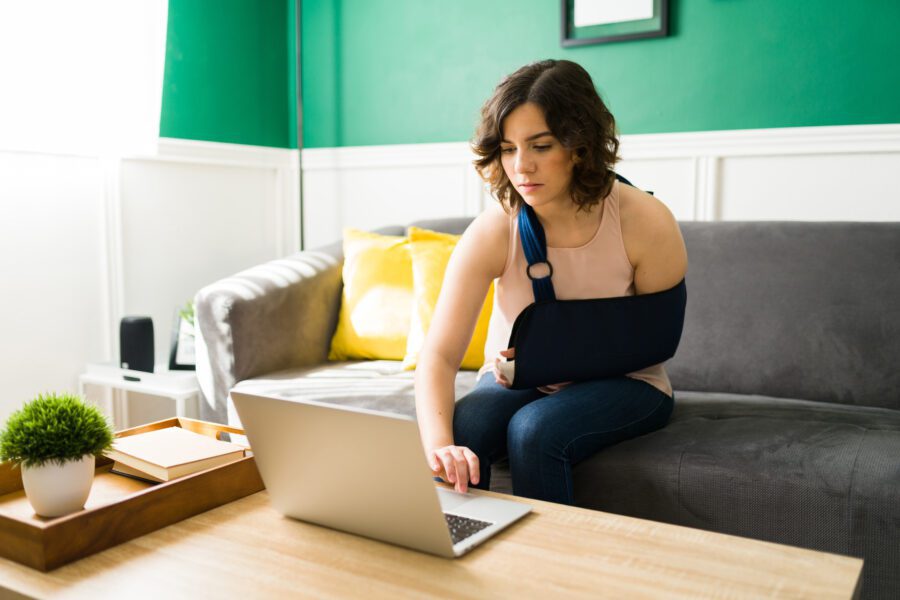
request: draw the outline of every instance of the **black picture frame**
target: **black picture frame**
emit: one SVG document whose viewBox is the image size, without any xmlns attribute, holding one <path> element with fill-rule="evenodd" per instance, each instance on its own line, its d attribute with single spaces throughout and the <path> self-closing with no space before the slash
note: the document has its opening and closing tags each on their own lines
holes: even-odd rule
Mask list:
<svg viewBox="0 0 900 600">
<path fill-rule="evenodd" d="M 183 371 L 196 370 L 195 343 L 193 324 L 185 318 L 181 310 L 176 310 L 173 319 L 173 323 L 169 359 L 169 370 L 179 370 Z"/>
<path fill-rule="evenodd" d="M 603 24 L 580 26 L 574 26 L 575 4 L 578 0 L 561 0 L 561 46 L 566 47 L 575 47 L 588 45 L 668 36 L 669 30 L 669 0 L 653 0 L 653 14 L 651 18 Z"/>
</svg>

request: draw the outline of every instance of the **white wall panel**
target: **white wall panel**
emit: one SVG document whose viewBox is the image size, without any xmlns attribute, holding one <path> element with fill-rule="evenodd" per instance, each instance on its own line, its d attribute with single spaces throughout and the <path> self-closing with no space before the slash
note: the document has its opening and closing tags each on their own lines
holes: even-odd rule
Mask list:
<svg viewBox="0 0 900 600">
<path fill-rule="evenodd" d="M 621 161 L 616 169 L 639 186 L 653 191 L 680 220 L 900 220 L 897 192 L 900 187 L 900 124 L 794 128 L 621 136 Z M 421 218 L 477 214 L 490 200 L 471 163 L 474 158 L 466 142 L 452 143 L 316 149 L 303 150 L 307 248 L 338 240 L 343 226 L 372 228 L 387 224 L 404 224 Z"/>
<path fill-rule="evenodd" d="M 375 229 L 386 225 L 403 224 L 422 219 L 477 215 L 488 200 L 483 184 L 471 164 L 473 157 L 466 142 L 426 144 L 314 149 L 303 150 L 305 233 L 305 247 L 312 248 L 338 240 L 344 227 Z"/>
<path fill-rule="evenodd" d="M 674 158 L 670 159 L 637 159 L 621 162 L 616 170 L 640 188 L 652 191 L 673 213 L 679 220 L 692 220 L 696 218 L 695 209 L 695 192 L 694 161 L 689 158 Z"/>
<path fill-rule="evenodd" d="M 404 223 L 417 219 L 461 215 L 465 214 L 465 181 L 461 168 L 454 166 L 432 167 L 425 166 L 414 168 L 399 168 L 389 169 L 372 167 L 349 171 L 342 180 L 341 212 L 344 224 L 367 229 L 389 224 Z"/>
<path fill-rule="evenodd" d="M 316 248 L 339 239 L 344 222 L 341 201 L 342 194 L 341 183 L 341 172 L 336 169 L 321 169 L 323 170 L 304 171 L 303 181 L 304 197 L 304 230 L 303 235 L 305 248 Z"/>
<path fill-rule="evenodd" d="M 725 220 L 815 220 L 900 221 L 900 153 L 861 154 L 840 155 L 756 156 L 730 158 L 722 160 L 721 183 L 721 218 Z"/>
<path fill-rule="evenodd" d="M 119 160 L 59 155 L 0 152 L 0 353 L 0 423 L 24 401 L 43 391 L 77 391 L 77 379 L 89 361 L 118 361 L 118 319 L 124 314 L 146 314 L 154 317 L 157 362 L 166 363 L 173 312 L 203 286 L 242 269 L 295 251 L 299 246 L 296 151 L 162 139 L 158 154 Z"/>
<path fill-rule="evenodd" d="M 157 362 L 168 362 L 168 349 L 174 311 L 185 304 L 202 286 L 241 270 L 279 256 L 279 229 L 275 169 L 249 168 L 141 160 L 123 161 L 121 173 L 121 221 L 123 314 L 150 315 L 154 321 L 156 356 Z"/>
</svg>

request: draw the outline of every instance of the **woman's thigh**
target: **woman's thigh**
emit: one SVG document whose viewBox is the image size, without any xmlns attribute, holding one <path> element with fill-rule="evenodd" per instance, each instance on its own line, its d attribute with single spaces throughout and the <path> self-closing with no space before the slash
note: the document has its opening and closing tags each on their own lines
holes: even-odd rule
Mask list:
<svg viewBox="0 0 900 600">
<path fill-rule="evenodd" d="M 493 376 L 489 373 L 484 375 L 472 391 L 456 403 L 454 411 L 453 428 L 455 444 L 469 447 L 483 460 L 493 460 L 505 453 L 508 425 L 513 416 L 524 406 L 546 395 L 536 389 L 522 390 L 513 390 L 505 388 L 494 381 Z"/>
<path fill-rule="evenodd" d="M 509 424 L 509 450 L 512 461 L 514 451 L 529 454 L 533 457 L 537 453 L 563 459 L 573 466 L 602 448 L 661 428 L 669 421 L 673 405 L 672 398 L 648 383 L 626 377 L 620 377 L 572 384 L 555 393 L 527 404 L 518 411 Z"/>
</svg>

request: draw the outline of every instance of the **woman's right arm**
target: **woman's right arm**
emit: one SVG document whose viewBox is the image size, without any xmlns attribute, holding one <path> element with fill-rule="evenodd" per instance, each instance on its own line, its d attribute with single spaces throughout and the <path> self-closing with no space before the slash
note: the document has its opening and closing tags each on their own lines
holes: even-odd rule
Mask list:
<svg viewBox="0 0 900 600">
<path fill-rule="evenodd" d="M 493 205 L 476 218 L 463 235 L 455 248 L 447 267 L 435 311 L 418 360 L 415 379 L 415 399 L 421 438 L 428 462 L 434 472 L 454 484 L 458 491 L 465 492 L 469 482 L 478 483 L 478 459 L 469 449 L 454 445 L 452 425 L 455 402 L 455 378 L 469 343 L 491 282 L 502 274 L 507 258 L 509 230 L 509 217 L 499 205 Z"/>
</svg>

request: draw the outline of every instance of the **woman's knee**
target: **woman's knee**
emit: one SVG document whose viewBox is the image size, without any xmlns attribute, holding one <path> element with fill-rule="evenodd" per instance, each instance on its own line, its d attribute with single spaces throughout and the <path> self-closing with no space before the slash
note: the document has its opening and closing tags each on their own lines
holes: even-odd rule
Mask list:
<svg viewBox="0 0 900 600">
<path fill-rule="evenodd" d="M 537 404 L 530 404 L 516 412 L 510 421 L 507 430 L 507 445 L 511 460 L 515 460 L 516 457 L 523 457 L 532 453 L 545 451 L 548 445 L 552 445 L 552 439 L 543 415 Z"/>
<path fill-rule="evenodd" d="M 474 446 L 493 449 L 498 446 L 505 446 L 507 426 L 511 417 L 525 404 L 533 400 L 536 395 L 526 392 L 506 389 L 498 385 L 479 384 L 477 388 L 461 399 L 455 404 L 453 423 L 454 440 L 459 445 L 467 445 L 474 450 Z"/>
</svg>

